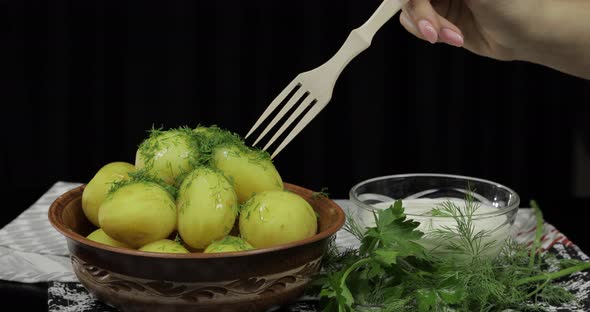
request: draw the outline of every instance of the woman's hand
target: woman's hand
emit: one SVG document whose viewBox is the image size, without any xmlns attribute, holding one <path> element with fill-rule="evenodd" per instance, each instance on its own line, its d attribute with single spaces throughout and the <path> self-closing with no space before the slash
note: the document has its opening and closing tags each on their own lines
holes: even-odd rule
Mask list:
<svg viewBox="0 0 590 312">
<path fill-rule="evenodd" d="M 524 49 L 533 25 L 535 10 L 531 9 L 539 2 L 534 0 L 411 0 L 404 8 L 400 17 L 401 24 L 412 34 L 431 43 L 442 42 L 456 46 L 462 46 L 477 54 L 502 60 L 516 59 L 519 49 Z"/>
<path fill-rule="evenodd" d="M 476 54 L 500 60 L 522 60 L 544 65 L 574 75 L 590 79 L 590 15 L 590 1 L 583 0 L 556 1 L 552 0 L 410 0 L 400 15 L 400 22 L 409 32 L 422 39 L 432 43 L 441 42 L 464 48 Z"/>
</svg>

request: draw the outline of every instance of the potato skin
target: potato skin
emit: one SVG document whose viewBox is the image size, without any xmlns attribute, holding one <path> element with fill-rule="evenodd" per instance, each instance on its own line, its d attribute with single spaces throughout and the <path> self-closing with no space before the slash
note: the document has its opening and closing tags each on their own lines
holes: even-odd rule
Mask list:
<svg viewBox="0 0 590 312">
<path fill-rule="evenodd" d="M 270 158 L 263 157 L 258 153 L 245 147 L 241 147 L 234 145 L 216 147 L 212 155 L 212 165 L 222 171 L 233 183 L 240 204 L 244 203 L 254 194 L 271 190 L 283 190 L 284 186 L 280 175 L 276 169 Z"/>
<path fill-rule="evenodd" d="M 111 187 L 113 182 L 119 182 L 129 179 L 129 173 L 135 171 L 135 165 L 125 162 L 111 162 L 100 168 L 86 186 L 82 195 L 82 206 L 84 214 L 91 223 L 98 227 L 99 227 L 98 216 L 98 212 L 101 205 L 105 199 Z"/>
<path fill-rule="evenodd" d="M 187 175 L 180 186 L 176 203 L 178 210 L 178 232 L 185 244 L 197 249 L 204 249 L 213 241 L 221 239 L 230 233 L 237 217 L 238 205 L 236 193 L 227 179 L 221 172 L 205 167 L 199 167 Z"/>
<path fill-rule="evenodd" d="M 308 202 L 298 195 L 287 191 L 268 191 L 257 194 L 242 206 L 239 221 L 239 227 L 241 236 L 256 248 L 263 248 L 301 240 L 315 235 L 317 231 L 317 217 L 314 210 Z"/>
<path fill-rule="evenodd" d="M 88 235 L 87 238 L 90 240 L 110 246 L 114 247 L 127 248 L 131 248 L 130 246 L 124 243 L 115 240 L 106 234 L 103 230 L 99 228 Z"/>
<path fill-rule="evenodd" d="M 191 130 L 175 129 L 170 130 L 152 135 L 141 143 L 136 153 L 135 166 L 138 170 L 144 169 L 150 174 L 162 180 L 170 185 L 177 185 L 179 177 L 193 169 L 199 157 L 199 153 L 195 139 L 196 140 Z"/>
<path fill-rule="evenodd" d="M 161 239 L 163 240 L 158 240 L 145 245 L 138 249 L 140 251 L 154 252 L 163 253 L 191 253 L 180 244 L 172 240 L 168 239 Z"/>
<path fill-rule="evenodd" d="M 99 212 L 99 223 L 104 232 L 114 239 L 127 244 L 134 248 L 138 248 L 154 241 L 166 238 L 175 230 L 177 218 L 177 209 L 172 195 L 157 183 L 146 181 L 135 181 L 120 187 L 109 194 L 103 203 Z"/>
<path fill-rule="evenodd" d="M 245 251 L 254 249 L 254 247 L 246 241 L 239 237 L 229 235 L 220 240 L 215 241 L 208 246 L 204 251 L 204 253 L 232 252 Z"/>
</svg>

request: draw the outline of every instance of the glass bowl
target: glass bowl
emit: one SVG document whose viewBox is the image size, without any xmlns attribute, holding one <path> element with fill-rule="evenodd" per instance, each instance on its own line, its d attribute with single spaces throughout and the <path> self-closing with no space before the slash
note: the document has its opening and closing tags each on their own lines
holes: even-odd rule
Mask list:
<svg viewBox="0 0 590 312">
<path fill-rule="evenodd" d="M 360 182 L 351 188 L 349 195 L 354 207 L 350 214 L 362 228 L 375 226 L 374 212 L 387 208 L 396 200 L 401 200 L 405 211 L 406 217 L 420 223 L 418 229 L 425 234 L 420 242 L 429 251 L 441 253 L 456 253 L 456 246 L 462 244 L 460 235 L 440 235 L 450 230 L 459 234 L 459 224 L 469 222 L 467 227 L 474 230 L 473 235 L 481 231 L 480 247 L 477 251 L 483 256 L 496 257 L 504 244 L 511 236 L 516 215 L 520 202 L 519 196 L 514 190 L 495 182 L 472 177 L 446 174 L 417 173 L 383 176 L 374 178 Z M 455 217 L 448 213 L 455 211 Z"/>
</svg>

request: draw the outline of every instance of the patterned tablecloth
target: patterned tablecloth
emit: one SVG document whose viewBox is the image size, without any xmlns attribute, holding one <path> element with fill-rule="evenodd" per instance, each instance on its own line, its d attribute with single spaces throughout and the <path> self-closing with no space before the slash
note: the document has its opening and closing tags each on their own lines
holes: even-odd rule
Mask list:
<svg viewBox="0 0 590 312">
<path fill-rule="evenodd" d="M 65 238 L 50 225 L 47 216 L 49 206 L 58 196 L 81 184 L 79 183 L 57 182 L 34 204 L 17 218 L 0 230 L 0 280 L 6 280 L 27 283 L 48 282 L 48 301 L 49 311 L 114 311 L 114 309 L 99 302 L 79 283 L 72 269 Z M 561 258 L 572 258 L 588 261 L 590 258 L 563 234 L 549 223 L 544 223 L 543 248 Z M 562 281 L 567 288 L 574 293 L 579 300 L 579 304 L 574 306 L 546 307 L 548 311 L 590 311 L 590 273 L 580 272 L 572 275 Z M 534 216 L 531 209 L 520 209 L 517 215 L 514 228 L 517 241 L 527 244 L 532 242 L 536 228 Z M 318 311 L 317 302 L 312 298 L 303 298 L 294 304 L 274 309 L 276 311 L 302 312 L 307 311 Z M 358 241 L 346 232 L 342 230 L 337 233 L 336 244 L 341 248 L 357 245 Z M 334 200 L 348 213 L 352 207 L 348 200 Z"/>
</svg>

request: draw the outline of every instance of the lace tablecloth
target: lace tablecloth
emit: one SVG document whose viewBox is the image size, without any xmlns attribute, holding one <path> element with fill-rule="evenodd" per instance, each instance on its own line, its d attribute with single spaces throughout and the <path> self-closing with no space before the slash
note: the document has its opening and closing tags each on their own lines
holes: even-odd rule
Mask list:
<svg viewBox="0 0 590 312">
<path fill-rule="evenodd" d="M 0 231 L 0 279 L 25 283 L 48 282 L 48 311 L 114 311 L 114 309 L 99 302 L 79 283 L 72 269 L 65 238 L 50 225 L 47 216 L 49 205 L 60 195 L 71 189 L 80 185 L 80 183 L 57 182 L 33 205 Z M 572 258 L 588 261 L 589 257 L 562 233 L 549 223 L 544 223 L 543 248 L 561 258 Z M 546 307 L 548 311 L 590 311 L 590 275 L 587 271 L 571 275 L 563 281 L 566 287 L 575 294 L 579 301 L 579 306 Z M 535 220 L 531 209 L 521 208 L 517 215 L 514 228 L 517 241 L 524 243 L 532 242 L 535 232 Z M 297 302 L 274 310 L 295 312 L 318 311 L 317 302 L 311 298 L 302 298 Z M 342 248 L 359 243 L 342 229 L 337 235 L 336 244 Z M 334 200 L 347 212 L 351 210 L 351 203 L 346 200 Z"/>
</svg>

